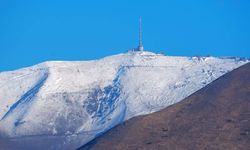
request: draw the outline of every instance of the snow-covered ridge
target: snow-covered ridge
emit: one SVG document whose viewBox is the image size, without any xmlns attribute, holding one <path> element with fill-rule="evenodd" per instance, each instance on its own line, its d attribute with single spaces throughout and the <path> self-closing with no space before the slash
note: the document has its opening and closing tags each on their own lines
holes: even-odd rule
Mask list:
<svg viewBox="0 0 250 150">
<path fill-rule="evenodd" d="M 137 52 L 116 55 L 93 61 L 61 61 L 45 62 L 34 66 L 13 71 L 3 72 L 0 73 L 0 140 L 4 140 L 10 147 L 18 145 L 26 149 L 39 149 L 39 147 L 30 147 L 30 143 L 35 141 L 45 145 L 47 149 L 74 149 L 88 142 L 100 134 L 123 121 L 135 116 L 151 113 L 159 110 L 177 102 L 203 87 L 222 75 L 248 62 L 249 61 L 236 58 L 196 57 L 179 57 L 158 55 L 150 52 Z"/>
</svg>

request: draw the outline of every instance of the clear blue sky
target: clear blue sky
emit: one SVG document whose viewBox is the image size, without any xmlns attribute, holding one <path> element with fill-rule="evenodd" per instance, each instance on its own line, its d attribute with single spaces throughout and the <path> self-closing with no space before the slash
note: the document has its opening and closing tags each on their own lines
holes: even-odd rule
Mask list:
<svg viewBox="0 0 250 150">
<path fill-rule="evenodd" d="M 188 56 L 199 55 L 230 56 L 250 57 L 250 0 L 244 0 L 153 0 L 66 0 L 0 0 L 0 70 L 11 70 L 32 65 L 49 60 L 85 60 L 101 58 L 106 56 L 123 52 L 138 45 L 138 18 L 142 15 L 143 23 L 143 39 L 145 49 L 151 50 L 155 52 L 163 52 L 168 55 L 184 55 Z"/>
</svg>

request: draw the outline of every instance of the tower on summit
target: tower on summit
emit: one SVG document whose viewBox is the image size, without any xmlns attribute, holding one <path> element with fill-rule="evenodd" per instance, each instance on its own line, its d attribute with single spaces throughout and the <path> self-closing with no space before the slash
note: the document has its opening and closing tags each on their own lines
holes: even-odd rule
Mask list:
<svg viewBox="0 0 250 150">
<path fill-rule="evenodd" d="M 144 49 L 142 41 L 142 20 L 140 16 L 139 21 L 139 44 L 137 48 L 134 48 L 127 51 L 137 52 L 141 52 L 145 50 Z"/>
<path fill-rule="evenodd" d="M 142 40 L 142 21 L 140 16 L 139 21 L 139 45 L 137 49 L 139 51 L 143 51 L 144 50 Z"/>
</svg>

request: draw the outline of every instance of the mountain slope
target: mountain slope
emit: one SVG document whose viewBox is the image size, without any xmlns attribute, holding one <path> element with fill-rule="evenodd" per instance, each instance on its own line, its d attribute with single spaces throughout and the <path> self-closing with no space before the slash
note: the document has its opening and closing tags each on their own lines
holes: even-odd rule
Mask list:
<svg viewBox="0 0 250 150">
<path fill-rule="evenodd" d="M 0 73 L 0 144 L 6 149 L 45 149 L 53 149 L 67 150 L 76 148 L 90 141 L 104 132 L 127 119 L 140 115 L 151 113 L 162 109 L 183 99 L 206 85 L 227 72 L 248 62 L 249 61 L 235 58 L 195 57 L 175 57 L 158 55 L 150 52 L 127 53 L 116 55 L 93 61 L 65 62 L 47 62 L 30 67 L 14 71 Z"/>
<path fill-rule="evenodd" d="M 133 150 L 138 149 L 149 150 L 153 149 L 162 150 L 170 149 L 181 150 L 203 150 L 207 149 L 212 150 L 248 150 L 250 147 L 250 63 L 249 63 L 221 77 L 207 86 L 188 97 L 179 103 L 173 105 L 153 114 L 133 118 L 116 127 L 87 145 L 80 150 L 100 150 L 106 148 L 110 150 Z"/>
</svg>

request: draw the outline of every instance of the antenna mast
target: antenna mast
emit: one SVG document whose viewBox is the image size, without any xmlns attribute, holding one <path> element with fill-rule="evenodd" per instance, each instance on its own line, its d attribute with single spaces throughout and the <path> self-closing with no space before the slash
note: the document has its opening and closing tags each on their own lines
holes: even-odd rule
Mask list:
<svg viewBox="0 0 250 150">
<path fill-rule="evenodd" d="M 143 51 L 144 50 L 142 42 L 142 20 L 140 16 L 139 21 L 139 42 L 138 51 Z"/>
</svg>

